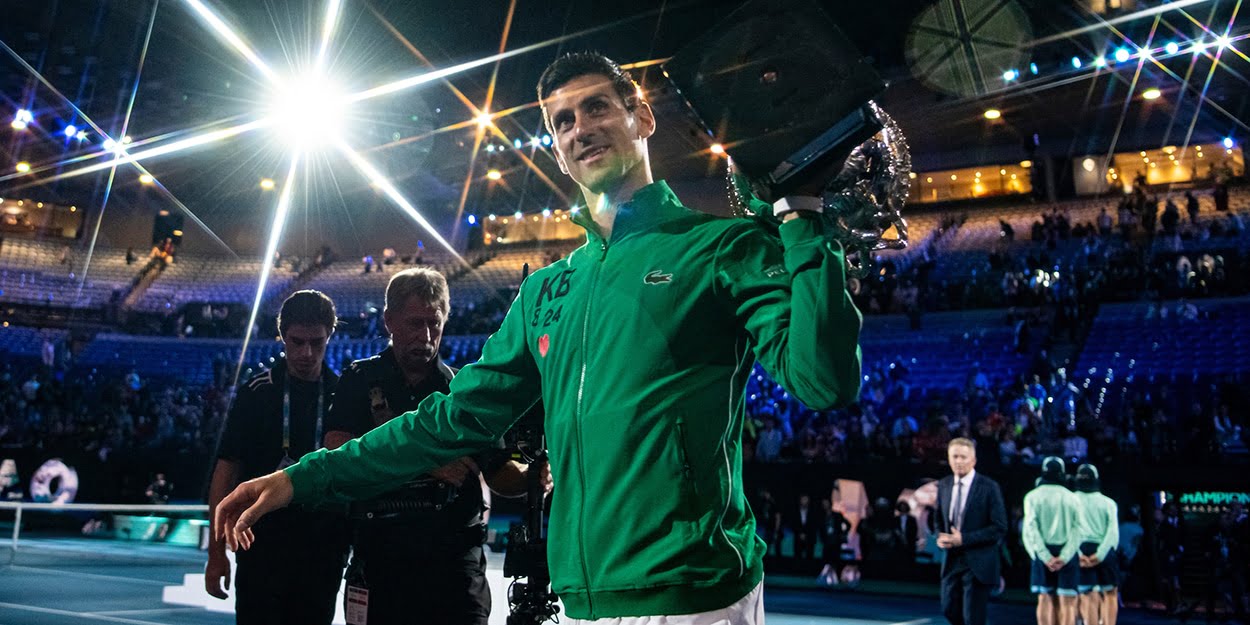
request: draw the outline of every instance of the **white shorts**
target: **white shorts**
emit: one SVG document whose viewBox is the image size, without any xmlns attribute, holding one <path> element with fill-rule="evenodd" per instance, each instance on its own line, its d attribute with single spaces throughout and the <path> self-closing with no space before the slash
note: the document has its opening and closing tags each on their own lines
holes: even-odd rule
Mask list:
<svg viewBox="0 0 1250 625">
<path fill-rule="evenodd" d="M 609 618 L 589 620 L 567 618 L 561 619 L 562 623 L 569 625 L 764 625 L 764 607 L 762 595 L 763 585 L 762 581 L 751 592 L 730 606 L 716 610 L 691 614 Z"/>
</svg>

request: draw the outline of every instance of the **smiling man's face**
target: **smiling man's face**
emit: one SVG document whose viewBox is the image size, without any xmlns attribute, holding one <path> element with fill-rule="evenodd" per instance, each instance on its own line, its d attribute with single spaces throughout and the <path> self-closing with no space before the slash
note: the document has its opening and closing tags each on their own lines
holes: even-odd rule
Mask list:
<svg viewBox="0 0 1250 625">
<path fill-rule="evenodd" d="M 638 99 L 631 98 L 632 111 L 616 91 L 609 77 L 596 74 L 586 74 L 573 79 L 553 91 L 543 103 L 555 137 L 557 159 L 563 171 L 588 192 L 595 194 L 610 193 L 632 179 L 646 175 L 646 139 L 655 131 L 655 120 L 649 105 Z"/>
</svg>

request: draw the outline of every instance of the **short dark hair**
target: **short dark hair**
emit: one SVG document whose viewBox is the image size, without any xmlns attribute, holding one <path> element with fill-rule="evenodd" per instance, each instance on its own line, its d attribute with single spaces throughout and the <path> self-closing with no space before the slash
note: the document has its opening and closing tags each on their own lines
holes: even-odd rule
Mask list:
<svg viewBox="0 0 1250 625">
<path fill-rule="evenodd" d="M 287 331 L 292 325 L 303 324 L 326 327 L 329 333 L 333 333 L 338 322 L 337 312 L 333 301 L 324 293 L 314 290 L 302 290 L 294 293 L 283 302 L 277 319 L 280 336 L 285 336 Z"/>
<path fill-rule="evenodd" d="M 631 111 L 635 108 L 638 88 L 630 73 L 624 70 L 615 62 L 598 52 L 584 51 L 568 53 L 559 57 L 546 68 L 540 77 L 537 86 L 537 93 L 540 105 L 549 97 L 552 92 L 576 78 L 586 75 L 601 75 L 609 78 L 615 91 L 622 99 L 627 109 Z M 543 120 L 549 131 L 554 132 L 544 104 L 542 108 Z"/>
</svg>

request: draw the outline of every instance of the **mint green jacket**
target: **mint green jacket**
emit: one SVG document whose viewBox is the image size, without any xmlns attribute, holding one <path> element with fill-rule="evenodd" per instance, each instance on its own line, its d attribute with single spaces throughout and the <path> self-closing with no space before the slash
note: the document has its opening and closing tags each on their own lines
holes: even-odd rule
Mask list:
<svg viewBox="0 0 1250 625">
<path fill-rule="evenodd" d="M 1105 560 L 1110 550 L 1118 545 L 1119 540 L 1118 507 L 1114 500 L 1101 493 L 1095 492 L 1076 492 L 1074 494 L 1080 504 L 1078 509 L 1081 527 L 1081 542 L 1091 542 L 1099 545 L 1095 554 L 1099 561 Z"/>
<path fill-rule="evenodd" d="M 1046 562 L 1052 558 L 1048 545 L 1061 545 L 1060 559 L 1067 562 L 1076 556 L 1081 543 L 1082 529 L 1079 510 L 1081 505 L 1075 494 L 1064 486 L 1053 484 L 1042 484 L 1026 494 L 1024 501 L 1024 514 L 1022 532 L 1023 545 L 1032 558 Z"/>
</svg>

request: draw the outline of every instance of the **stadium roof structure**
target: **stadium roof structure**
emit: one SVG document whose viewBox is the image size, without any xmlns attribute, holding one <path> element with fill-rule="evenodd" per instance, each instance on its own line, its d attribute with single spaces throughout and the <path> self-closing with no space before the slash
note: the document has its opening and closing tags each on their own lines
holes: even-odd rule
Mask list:
<svg viewBox="0 0 1250 625">
<path fill-rule="evenodd" d="M 317 66 L 339 83 L 338 92 L 371 95 L 346 103 L 342 138 L 421 212 L 441 224 L 465 211 L 507 214 L 565 205 L 576 196 L 574 185 L 557 169 L 535 104 L 534 84 L 543 67 L 562 52 L 594 48 L 633 68 L 667 131 L 651 142 L 656 174 L 673 180 L 720 178 L 724 162 L 707 148 L 716 141 L 683 115 L 657 65 L 740 3 L 710 0 L 604 3 L 569 0 L 364 0 L 150 0 L 134 2 L 12 0 L 0 25 L 0 195 L 24 193 L 67 203 L 100 204 L 109 185 L 109 150 L 148 155 L 140 161 L 156 185 L 139 183 L 137 169 L 120 166 L 109 190 L 119 202 L 148 205 L 178 204 L 208 222 L 256 219 L 270 213 L 261 179 L 282 179 L 290 147 L 265 128 L 196 143 L 206 132 L 243 127 L 269 104 L 272 85 Z M 1062 157 L 1245 138 L 1249 133 L 1250 23 L 1233 0 L 936 0 L 879 0 L 868 3 L 825 2 L 827 10 L 891 84 L 881 102 L 907 132 L 918 170 L 1023 160 L 1039 153 Z M 305 158 L 304 218 L 342 228 L 360 208 L 393 203 L 368 176 L 356 175 L 350 162 L 311 150 Z M 316 138 L 331 121 L 323 113 L 294 121 L 294 133 Z M 368 90 L 425 75 L 436 68 L 447 75 L 383 93 Z M 237 50 L 224 32 L 237 36 L 272 70 L 269 75 Z M 325 5 L 337 6 L 333 43 L 322 47 Z M 23 109 L 34 118 L 23 129 L 9 123 Z M 324 48 L 324 63 L 310 58 Z M 19 161 L 32 167 L 17 175 Z"/>
</svg>

